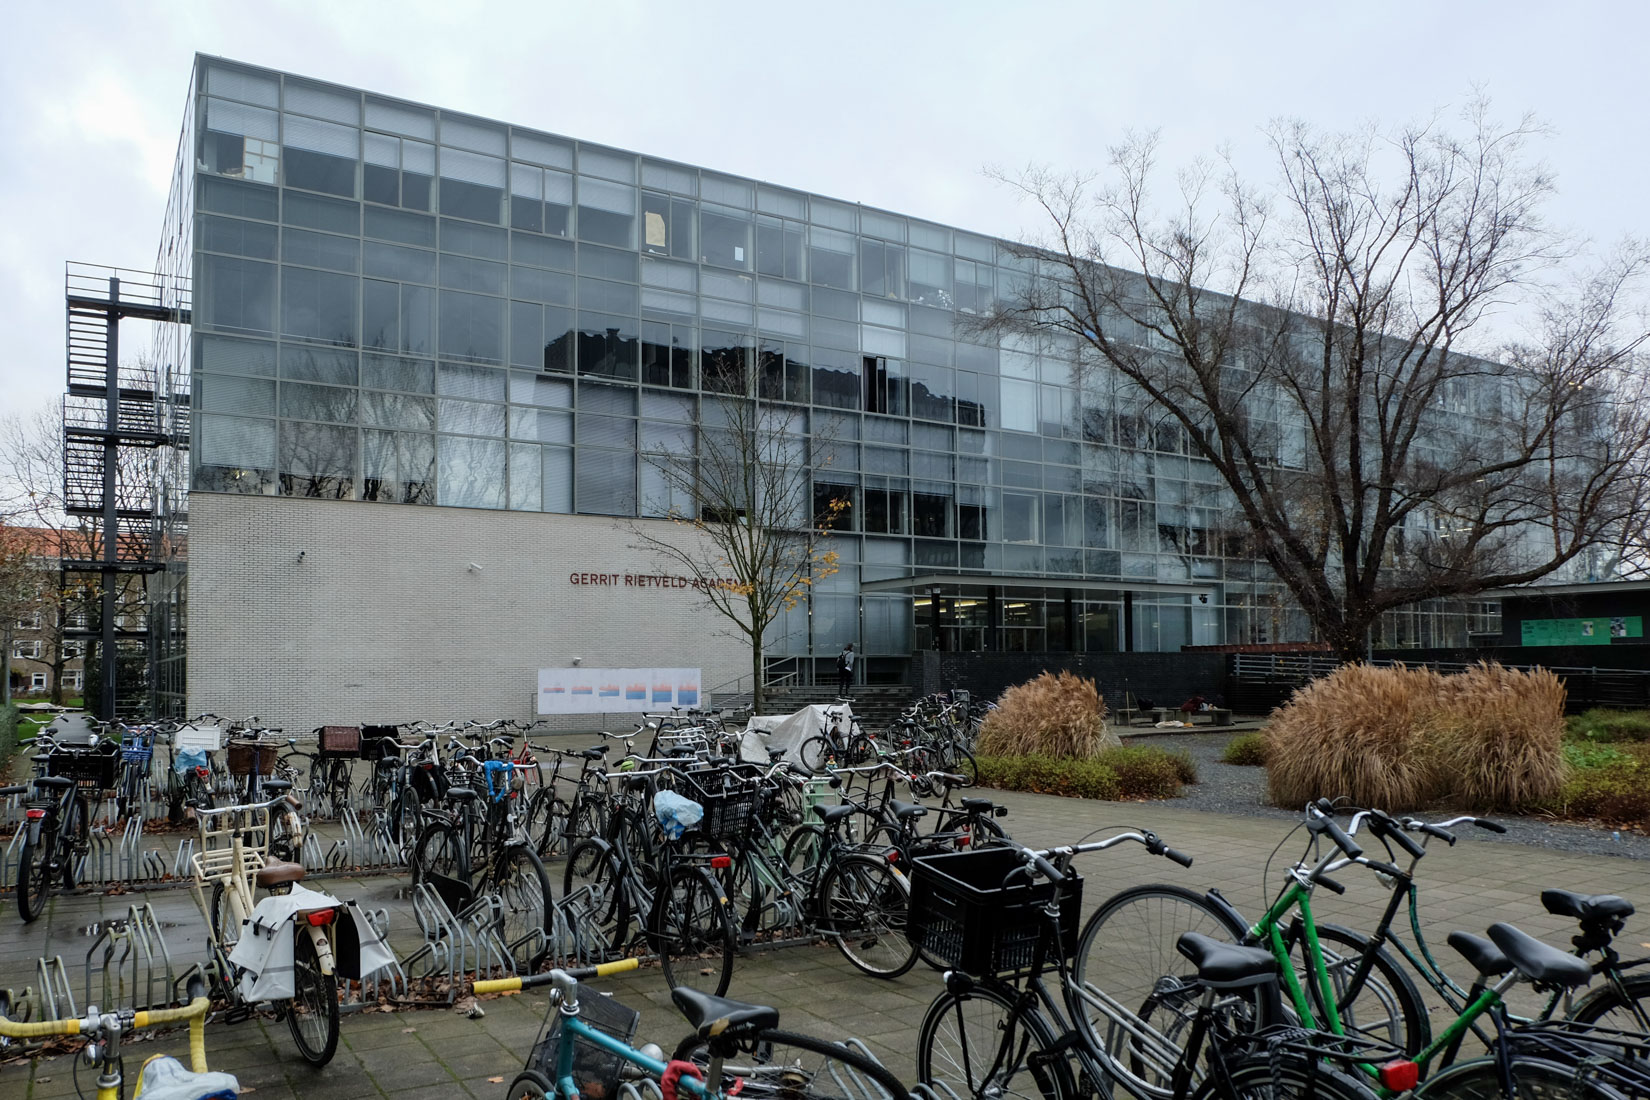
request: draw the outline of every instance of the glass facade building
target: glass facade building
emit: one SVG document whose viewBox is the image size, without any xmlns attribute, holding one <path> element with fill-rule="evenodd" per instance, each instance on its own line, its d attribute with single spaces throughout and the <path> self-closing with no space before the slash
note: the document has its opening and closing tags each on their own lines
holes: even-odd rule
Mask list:
<svg viewBox="0 0 1650 1100">
<path fill-rule="evenodd" d="M 828 657 L 851 636 L 890 679 L 915 649 L 1172 650 L 1184 645 L 1308 640 L 1308 624 L 1266 569 L 1225 536 L 1216 477 L 1173 425 L 1131 412 L 1100 384 L 1074 380 L 1075 347 L 976 338 L 968 321 L 1013 296 L 1028 267 L 1000 241 L 950 227 L 731 175 L 204 56 L 198 59 L 159 269 L 193 280 L 193 322 L 175 350 L 194 409 L 189 467 L 172 472 L 173 489 L 614 517 L 663 516 L 679 504 L 646 456 L 688 450 L 704 385 L 734 384 L 819 438 L 814 499 L 847 501 L 836 547 L 843 565 L 774 630 L 773 655 Z M 1466 617 L 1419 609 L 1405 621 L 1412 645 L 1462 641 Z"/>
</svg>

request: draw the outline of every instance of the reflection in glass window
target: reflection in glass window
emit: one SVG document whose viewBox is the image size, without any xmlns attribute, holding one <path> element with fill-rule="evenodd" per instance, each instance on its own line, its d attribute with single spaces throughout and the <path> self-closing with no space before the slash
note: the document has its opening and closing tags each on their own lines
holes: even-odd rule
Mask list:
<svg viewBox="0 0 1650 1100">
<path fill-rule="evenodd" d="M 815 480 L 813 488 L 814 525 L 825 530 L 848 531 L 857 529 L 857 511 L 854 506 L 858 488 L 851 484 Z"/>
<path fill-rule="evenodd" d="M 470 438 L 444 435 L 438 438 L 438 502 L 443 505 L 502 509 L 505 505 L 506 469 L 506 445 L 503 440 Z"/>
<path fill-rule="evenodd" d="M 581 375 L 593 375 L 629 381 L 636 381 L 640 349 L 640 342 L 636 321 L 629 317 L 580 311 L 579 315 L 578 370 Z"/>
<path fill-rule="evenodd" d="M 444 289 L 440 294 L 440 353 L 442 357 L 501 363 L 504 359 L 505 303 L 503 299 Z"/>
<path fill-rule="evenodd" d="M 356 405 L 357 393 L 356 389 L 289 382 L 283 382 L 280 388 L 280 415 L 285 418 L 353 423 L 356 417 Z"/>
<path fill-rule="evenodd" d="M 952 503 L 948 495 L 918 491 L 913 493 L 913 533 L 919 536 L 942 538 L 949 536 L 949 521 Z"/>
<path fill-rule="evenodd" d="M 1038 389 L 1035 383 L 1003 377 L 1001 384 L 1002 427 L 1008 430 L 1024 432 L 1036 432 L 1038 419 Z"/>
<path fill-rule="evenodd" d="M 363 469 L 362 500 L 409 504 L 436 504 L 435 483 L 435 444 L 433 435 L 369 430 L 363 432 L 362 449 Z"/>
<path fill-rule="evenodd" d="M 748 335 L 707 329 L 703 331 L 701 363 L 702 387 L 709 391 L 742 395 L 749 393 L 754 345 L 754 338 Z"/>
<path fill-rule="evenodd" d="M 856 289 L 855 266 L 855 238 L 849 234 L 816 227 L 809 230 L 809 256 L 808 265 L 810 280 L 815 284 L 852 291 Z"/>
<path fill-rule="evenodd" d="M 748 270 L 751 266 L 751 226 L 750 215 L 743 212 L 705 207 L 700 213 L 700 254 L 703 262 L 721 266 Z"/>
<path fill-rule="evenodd" d="M 289 114 L 285 116 L 282 155 L 286 186 L 354 198 L 356 194 L 357 165 L 360 157 L 360 132 L 354 128 Z"/>
<path fill-rule="evenodd" d="M 816 347 L 812 351 L 812 396 L 813 404 L 853 410 L 862 406 L 862 358 L 853 352 L 840 352 L 833 349 Z"/>
<path fill-rule="evenodd" d="M 607 451 L 582 447 L 575 452 L 576 486 L 576 499 L 578 511 L 583 514 L 634 516 L 636 512 L 636 456 L 634 451 Z"/>
<path fill-rule="evenodd" d="M 759 396 L 766 400 L 782 401 L 803 404 L 810 400 L 810 370 L 807 362 L 808 348 L 806 344 L 795 344 L 776 341 L 764 341 L 761 346 L 758 363 L 759 383 Z"/>
<path fill-rule="evenodd" d="M 500 224 L 506 185 L 505 162 L 498 158 L 443 147 L 440 151 L 440 184 L 439 204 L 440 214 L 493 224 Z"/>
<path fill-rule="evenodd" d="M 542 505 L 542 461 L 538 446 L 512 442 L 509 447 L 508 455 L 509 469 L 509 493 L 508 505 L 510 509 L 538 511 Z"/>
<path fill-rule="evenodd" d="M 864 502 L 862 520 L 862 529 L 867 532 L 895 534 L 906 534 L 905 495 L 902 490 L 867 486 L 863 491 Z"/>
<path fill-rule="evenodd" d="M 350 427 L 283 421 L 280 423 L 279 482 L 281 495 L 338 499 L 353 498 L 357 455 L 357 429 Z"/>
<path fill-rule="evenodd" d="M 647 384 L 686 389 L 693 386 L 693 356 L 695 344 L 695 335 L 692 325 L 643 320 L 641 327 L 642 381 Z"/>
<path fill-rule="evenodd" d="M 802 224 L 767 216 L 758 216 L 756 231 L 757 270 L 760 274 L 800 281 L 803 277 L 804 234 Z"/>
<path fill-rule="evenodd" d="M 398 393 L 369 391 L 361 394 L 361 419 L 363 424 L 370 427 L 434 431 L 436 424 L 435 402 L 431 398 Z"/>
<path fill-rule="evenodd" d="M 578 236 L 582 240 L 629 249 L 635 248 L 636 192 L 634 187 L 580 177 L 578 184 Z"/>
<path fill-rule="evenodd" d="M 899 298 L 904 296 L 905 285 L 905 251 L 903 247 L 874 240 L 861 240 L 860 245 L 861 285 L 864 294 L 882 297 Z"/>
</svg>

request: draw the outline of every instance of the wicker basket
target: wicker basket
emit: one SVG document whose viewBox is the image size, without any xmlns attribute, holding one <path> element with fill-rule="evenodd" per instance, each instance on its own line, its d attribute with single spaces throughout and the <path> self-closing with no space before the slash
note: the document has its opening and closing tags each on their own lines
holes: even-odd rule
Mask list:
<svg viewBox="0 0 1650 1100">
<path fill-rule="evenodd" d="M 320 753 L 324 756 L 358 756 L 360 751 L 361 733 L 359 726 L 323 726 L 318 730 Z"/>
<path fill-rule="evenodd" d="M 246 776 L 255 772 L 261 776 L 270 776 L 275 769 L 278 753 L 278 746 L 272 743 L 231 740 L 227 747 L 227 761 L 230 774 L 237 776 Z"/>
</svg>

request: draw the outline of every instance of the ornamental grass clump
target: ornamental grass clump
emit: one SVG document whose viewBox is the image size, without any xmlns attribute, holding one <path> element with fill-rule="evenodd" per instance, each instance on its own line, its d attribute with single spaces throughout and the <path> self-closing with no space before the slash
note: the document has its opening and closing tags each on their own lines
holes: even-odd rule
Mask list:
<svg viewBox="0 0 1650 1100">
<path fill-rule="evenodd" d="M 1552 800 L 1560 791 L 1566 778 L 1563 752 L 1565 690 L 1559 678 L 1549 670 L 1517 671 L 1492 663 L 1481 662 L 1462 673 L 1442 678 L 1439 706 L 1431 723 L 1432 747 L 1430 758 L 1438 771 L 1440 783 L 1450 800 L 1470 809 L 1515 811 Z"/>
<path fill-rule="evenodd" d="M 1038 756 L 1071 760 L 1090 760 L 1104 749 L 1116 747 L 1121 743 L 1105 726 L 1106 709 L 1094 682 L 1064 670 L 1058 673 L 1045 672 L 1034 679 L 1006 690 L 982 727 L 976 752 L 984 756 Z"/>
<path fill-rule="evenodd" d="M 1427 669 L 1350 664 L 1297 690 L 1289 702 L 1274 712 L 1268 728 L 1265 751 L 1271 802 L 1280 806 L 1297 808 L 1318 797 L 1345 798 L 1355 805 L 1405 811 L 1423 806 L 1441 793 L 1429 737 L 1440 702 L 1440 674 Z"/>
</svg>

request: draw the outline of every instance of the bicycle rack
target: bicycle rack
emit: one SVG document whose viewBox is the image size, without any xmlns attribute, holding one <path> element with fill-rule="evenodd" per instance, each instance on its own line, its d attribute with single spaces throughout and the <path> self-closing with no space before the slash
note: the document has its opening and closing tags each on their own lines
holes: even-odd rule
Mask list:
<svg viewBox="0 0 1650 1100">
<path fill-rule="evenodd" d="M 129 881 L 134 881 L 147 876 L 141 846 L 144 818 L 141 812 L 135 812 L 123 828 L 116 865 L 120 877 Z"/>
<path fill-rule="evenodd" d="M 494 972 L 512 976 L 517 971 L 515 957 L 498 933 L 504 918 L 503 900 L 497 894 L 486 894 L 478 897 L 456 915 L 455 919 L 465 930 L 475 950 L 475 966 L 460 966 L 461 971 Z"/>
<path fill-rule="evenodd" d="M 152 905 L 144 903 L 128 907 L 126 918 L 107 922 L 86 954 L 84 989 L 87 1003 L 110 1004 L 130 1004 L 139 1008 L 151 1008 L 170 1004 L 176 982 L 171 955 Z M 93 978 L 101 974 L 101 997 L 93 997 Z"/>
<path fill-rule="evenodd" d="M 618 1094 L 619 1100 L 663 1100 L 663 1094 L 657 1082 L 647 1079 L 635 1082 L 623 1082 L 619 1087 Z"/>
<path fill-rule="evenodd" d="M 60 955 L 49 959 L 42 957 L 37 960 L 37 975 L 40 985 L 40 1002 L 44 1019 L 59 1019 L 78 1016 L 66 968 Z"/>
<path fill-rule="evenodd" d="M 192 858 L 195 853 L 197 837 L 189 836 L 181 840 L 172 864 L 171 874 L 175 878 L 180 880 L 192 876 Z"/>
<path fill-rule="evenodd" d="M 444 973 L 449 986 L 448 1001 L 454 1000 L 460 973 L 454 949 L 461 955 L 463 931 L 440 896 L 425 883 L 415 886 L 411 897 L 415 918 L 424 937 L 424 944 L 402 961 L 402 968 L 409 978 L 422 981 L 437 978 Z"/>
<path fill-rule="evenodd" d="M 115 881 L 115 860 L 114 845 L 105 826 L 89 830 L 87 850 L 77 863 L 75 879 L 78 884 L 93 882 L 104 883 Z"/>
<path fill-rule="evenodd" d="M 0 884 L 5 887 L 8 896 L 14 893 L 11 889 L 15 884 L 21 849 L 26 839 L 26 831 L 21 825 L 13 835 L 4 852 L 0 852 Z M 4 899 L 0 899 L 2 905 Z"/>
</svg>

